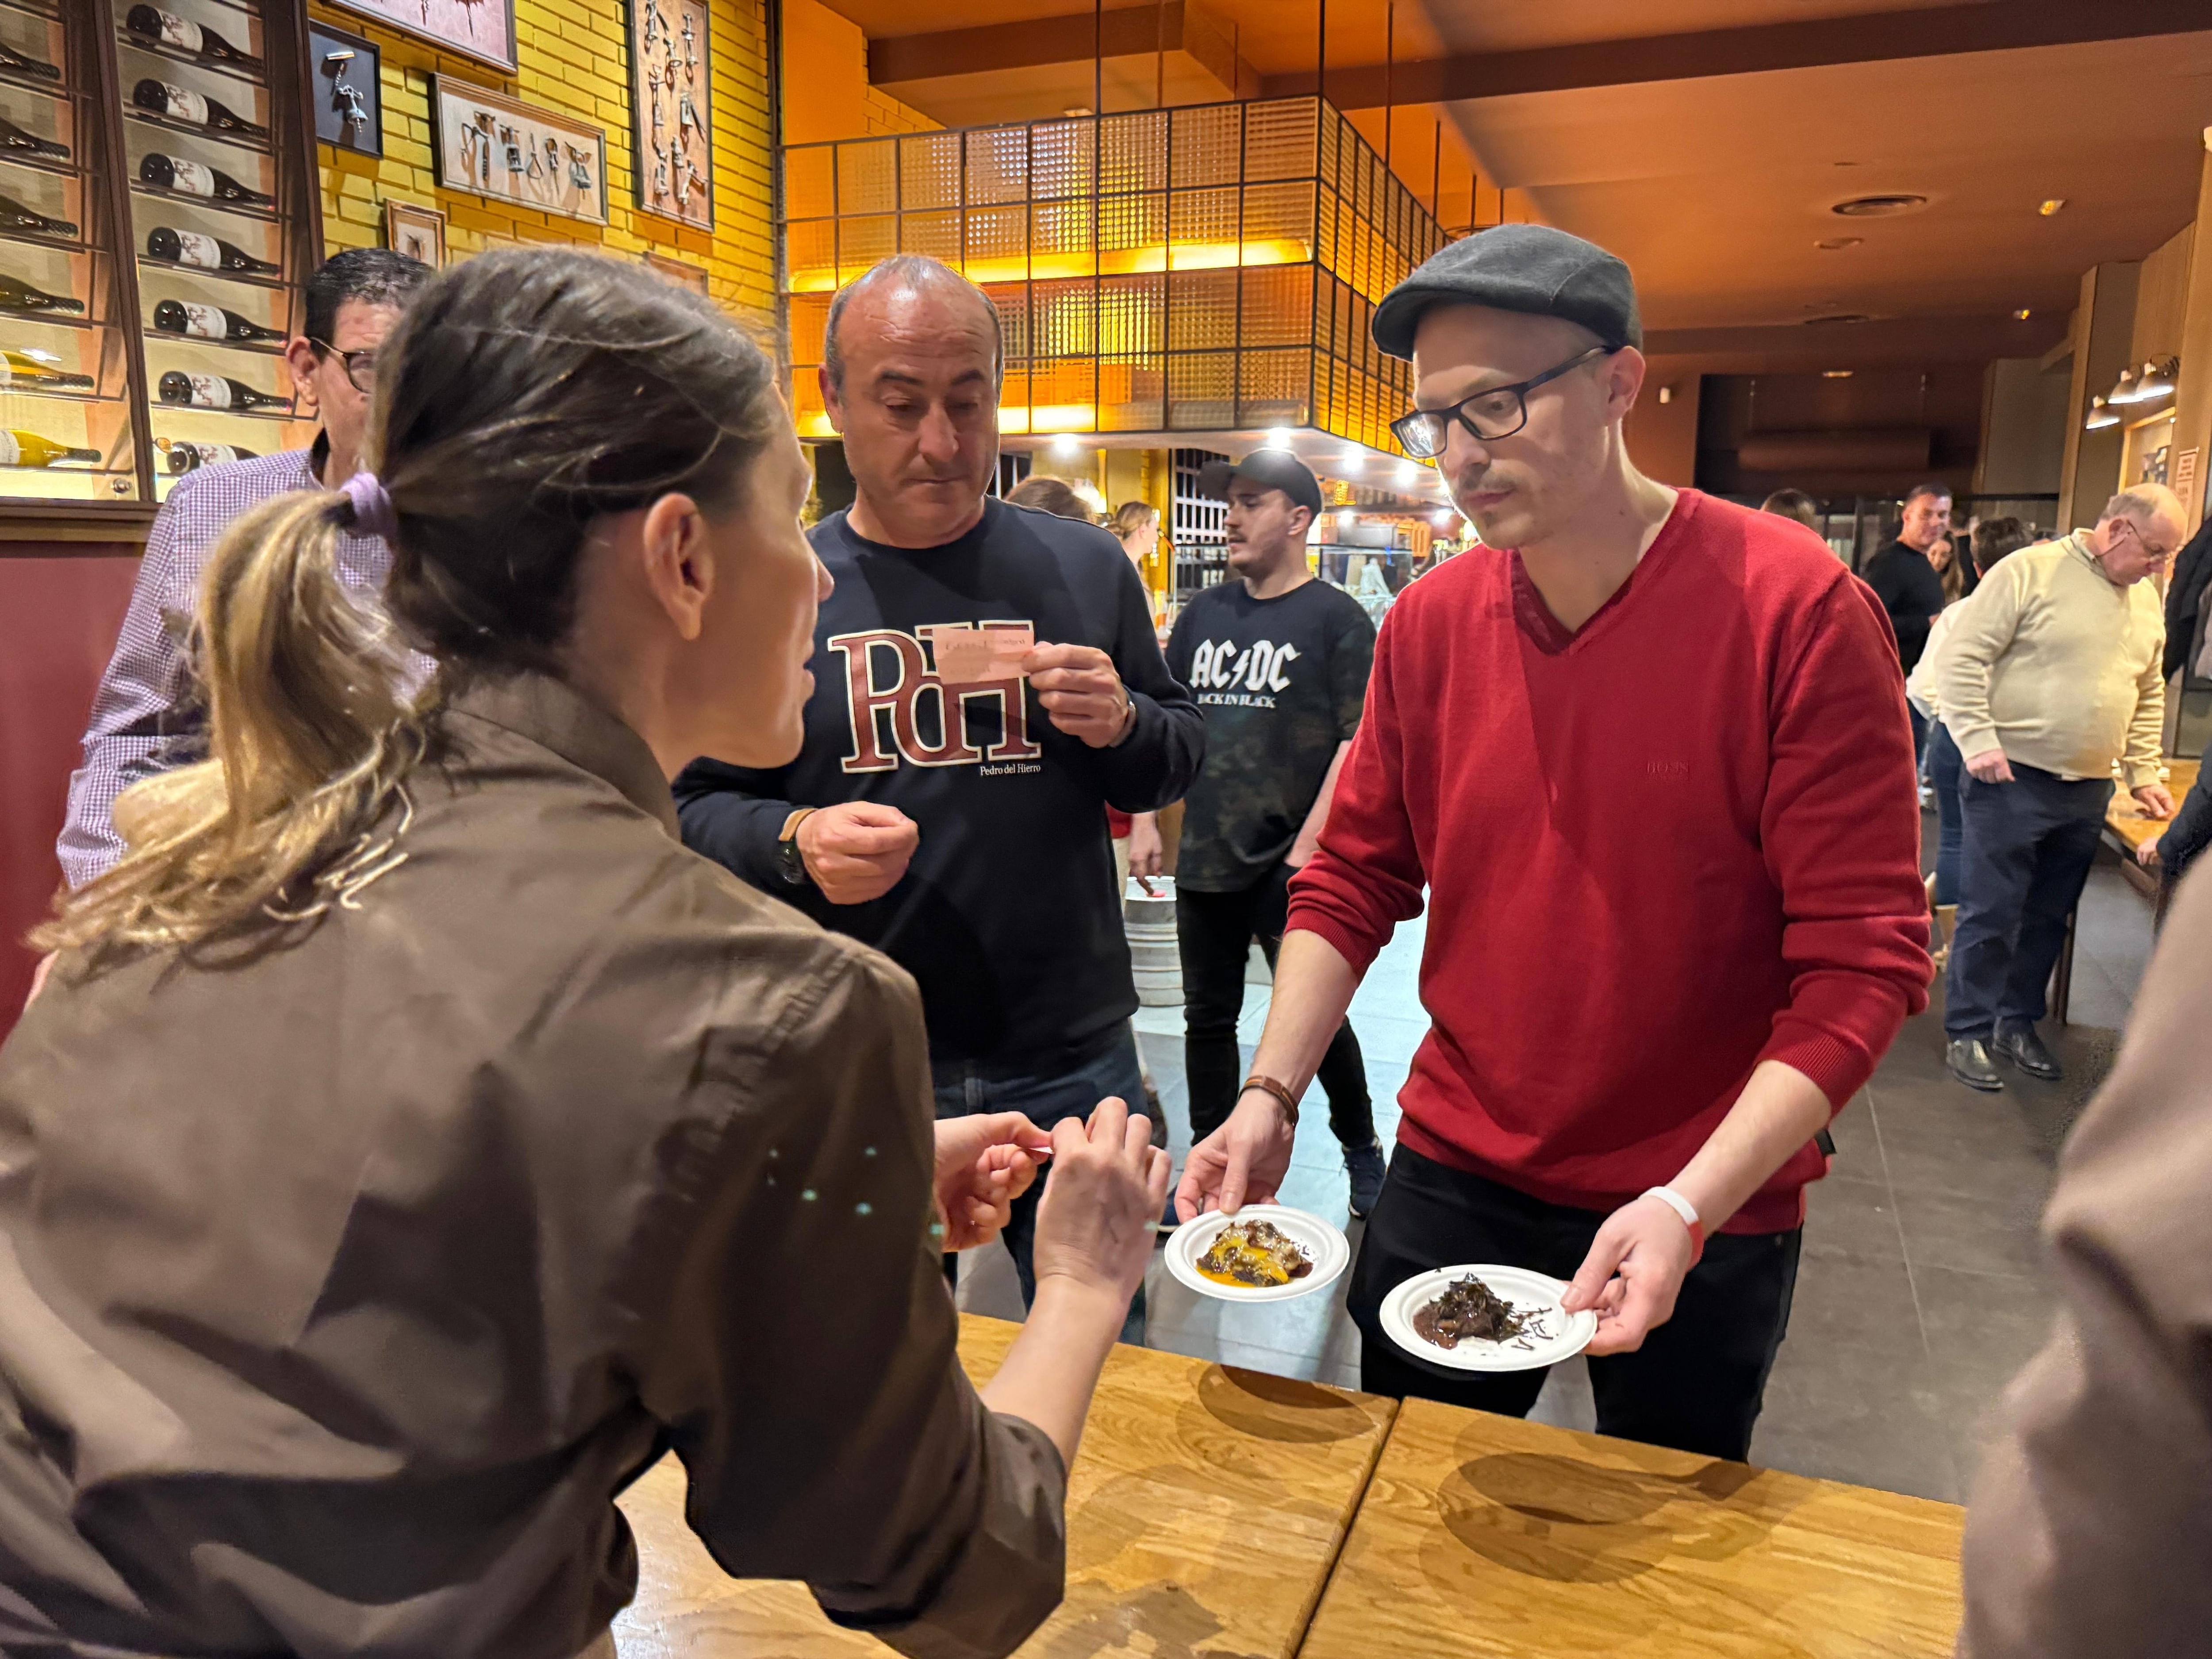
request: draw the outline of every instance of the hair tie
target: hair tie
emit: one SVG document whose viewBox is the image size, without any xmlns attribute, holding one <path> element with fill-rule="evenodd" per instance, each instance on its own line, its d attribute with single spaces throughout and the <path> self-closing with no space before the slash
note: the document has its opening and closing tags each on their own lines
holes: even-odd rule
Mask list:
<svg viewBox="0 0 2212 1659">
<path fill-rule="evenodd" d="M 363 471 L 356 472 L 340 489 L 349 505 L 350 525 L 359 532 L 388 540 L 394 539 L 398 529 L 396 510 L 388 490 L 373 472 Z"/>
</svg>

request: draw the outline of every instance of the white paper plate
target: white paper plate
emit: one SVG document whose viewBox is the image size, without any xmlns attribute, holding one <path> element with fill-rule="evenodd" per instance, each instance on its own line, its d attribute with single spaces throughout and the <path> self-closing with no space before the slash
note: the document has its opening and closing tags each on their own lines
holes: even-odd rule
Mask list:
<svg viewBox="0 0 2212 1659">
<path fill-rule="evenodd" d="M 1597 1321 L 1594 1310 L 1567 1316 L 1559 1306 L 1567 1284 L 1528 1269 L 1480 1263 L 1444 1267 L 1409 1279 L 1387 1294 L 1378 1316 L 1383 1332 L 1405 1351 L 1428 1364 L 1467 1371 L 1507 1372 L 1550 1366 L 1581 1352 L 1595 1335 Z M 1448 1350 L 1428 1341 L 1416 1332 L 1412 1317 L 1451 1285 L 1471 1273 L 1520 1310 L 1548 1314 L 1547 1328 L 1554 1334 L 1547 1340 L 1529 1339 L 1529 1347 L 1469 1339 Z"/>
<path fill-rule="evenodd" d="M 1212 1212 L 1177 1228 L 1164 1248 L 1165 1261 L 1173 1278 L 1201 1295 L 1234 1303 L 1268 1303 L 1297 1298 L 1328 1285 L 1345 1271 L 1350 1261 L 1351 1249 L 1342 1232 L 1326 1220 L 1309 1213 L 1277 1206 L 1246 1205 L 1233 1216 Z M 1281 1286 L 1245 1287 L 1222 1284 L 1200 1273 L 1195 1264 L 1231 1223 L 1255 1219 L 1269 1221 L 1303 1247 L 1314 1262 L 1313 1272 Z"/>
</svg>

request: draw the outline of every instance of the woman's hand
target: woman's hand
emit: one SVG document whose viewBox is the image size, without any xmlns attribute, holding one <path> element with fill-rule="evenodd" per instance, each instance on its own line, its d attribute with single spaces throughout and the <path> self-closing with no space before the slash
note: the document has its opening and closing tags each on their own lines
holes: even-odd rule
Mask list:
<svg viewBox="0 0 2212 1659">
<path fill-rule="evenodd" d="M 1125 1308 L 1143 1280 L 1153 1245 L 1153 1229 L 1164 1201 L 1172 1163 L 1167 1153 L 1150 1145 L 1150 1123 L 1142 1114 L 1133 1115 L 1121 1098 L 1109 1097 L 1100 1103 L 1086 1122 L 1067 1118 L 1055 1125 L 1052 1135 L 1054 1169 L 1038 1212 L 1034 1261 L 1041 1297 L 1047 1284 L 1054 1281 L 1087 1291 L 1106 1293 Z"/>
<path fill-rule="evenodd" d="M 993 1242 L 1008 1221 L 1012 1202 L 1028 1189 L 1042 1161 L 1051 1154 L 1052 1138 L 1018 1112 L 939 1120 L 935 1125 L 935 1194 L 947 1252 L 963 1250 Z"/>
</svg>

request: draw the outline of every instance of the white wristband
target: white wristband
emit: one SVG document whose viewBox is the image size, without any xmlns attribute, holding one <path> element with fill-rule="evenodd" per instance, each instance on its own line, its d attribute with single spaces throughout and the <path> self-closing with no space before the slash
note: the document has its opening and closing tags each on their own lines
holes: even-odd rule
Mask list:
<svg viewBox="0 0 2212 1659">
<path fill-rule="evenodd" d="M 1700 1219 L 1695 1208 L 1686 1199 L 1669 1187 L 1656 1186 L 1648 1189 L 1642 1196 L 1656 1197 L 1675 1212 L 1687 1227 L 1697 1229 L 1701 1226 Z"/>
</svg>

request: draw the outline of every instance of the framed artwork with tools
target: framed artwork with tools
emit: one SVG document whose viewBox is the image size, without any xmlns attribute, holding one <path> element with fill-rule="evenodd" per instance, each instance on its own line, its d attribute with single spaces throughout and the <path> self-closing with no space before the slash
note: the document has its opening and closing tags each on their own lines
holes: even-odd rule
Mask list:
<svg viewBox="0 0 2212 1659">
<path fill-rule="evenodd" d="M 551 110 L 525 105 L 500 93 L 434 74 L 431 100 L 436 178 L 440 185 L 598 224 L 608 222 L 604 131 Z"/>
<path fill-rule="evenodd" d="M 629 0 L 635 197 L 638 210 L 702 229 L 711 229 L 714 223 L 709 119 L 713 105 L 707 0 Z"/>
</svg>

